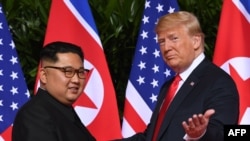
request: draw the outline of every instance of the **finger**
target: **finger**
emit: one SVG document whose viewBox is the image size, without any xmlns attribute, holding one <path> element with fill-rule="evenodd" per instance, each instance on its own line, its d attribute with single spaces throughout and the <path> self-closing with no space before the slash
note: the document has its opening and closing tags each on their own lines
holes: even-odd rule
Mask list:
<svg viewBox="0 0 250 141">
<path fill-rule="evenodd" d="M 189 130 L 189 126 L 188 125 L 184 120 L 182 123 L 182 125 L 185 131 Z"/>
<path fill-rule="evenodd" d="M 194 123 L 193 118 L 189 118 L 188 121 L 189 128 L 191 129 L 195 128 L 195 124 Z"/>
<path fill-rule="evenodd" d="M 201 122 L 199 117 L 195 114 L 193 116 L 193 122 L 195 126 L 199 126 L 201 123 L 199 122 Z"/>
<path fill-rule="evenodd" d="M 204 117 L 201 113 L 200 115 L 199 113 L 198 118 L 200 122 L 200 124 L 202 124 L 206 123 L 207 119 L 206 121 L 205 115 Z"/>
<path fill-rule="evenodd" d="M 215 110 L 213 109 L 209 109 L 205 112 L 204 116 L 207 120 L 208 119 L 215 113 Z"/>
</svg>

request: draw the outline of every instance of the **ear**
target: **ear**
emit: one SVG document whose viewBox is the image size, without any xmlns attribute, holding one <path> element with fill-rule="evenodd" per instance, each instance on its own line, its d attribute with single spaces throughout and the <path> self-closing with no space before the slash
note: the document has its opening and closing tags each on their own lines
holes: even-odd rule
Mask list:
<svg viewBox="0 0 250 141">
<path fill-rule="evenodd" d="M 45 69 L 44 68 L 40 68 L 40 74 L 39 72 L 40 76 L 40 82 L 44 84 L 45 83 L 47 82 L 47 78 Z"/>
<path fill-rule="evenodd" d="M 201 47 L 202 43 L 201 39 L 201 35 L 195 35 L 192 37 L 193 45 L 194 49 L 196 50 Z"/>
</svg>

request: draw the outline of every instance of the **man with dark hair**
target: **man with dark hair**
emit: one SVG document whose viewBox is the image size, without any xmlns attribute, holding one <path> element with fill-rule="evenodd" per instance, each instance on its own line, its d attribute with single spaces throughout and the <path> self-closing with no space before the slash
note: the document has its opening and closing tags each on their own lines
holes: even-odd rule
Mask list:
<svg viewBox="0 0 250 141">
<path fill-rule="evenodd" d="M 13 126 L 12 137 L 12 141 L 84 141 L 82 140 L 90 141 L 94 141 L 95 139 L 83 124 L 73 109 L 72 105 L 78 98 L 82 94 L 88 71 L 83 67 L 84 56 L 80 47 L 66 42 L 53 42 L 43 47 L 40 56 L 41 65 L 40 72 L 40 86 L 37 92 L 17 113 Z"/>
</svg>

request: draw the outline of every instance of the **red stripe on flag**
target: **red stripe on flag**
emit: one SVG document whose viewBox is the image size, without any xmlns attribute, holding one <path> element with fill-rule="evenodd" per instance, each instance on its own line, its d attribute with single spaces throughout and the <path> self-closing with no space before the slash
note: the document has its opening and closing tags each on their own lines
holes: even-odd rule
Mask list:
<svg viewBox="0 0 250 141">
<path fill-rule="evenodd" d="M 229 0 L 225 0 L 223 3 L 220 21 L 219 25 L 213 60 L 214 63 L 221 67 L 230 74 L 236 83 L 240 98 L 240 108 L 239 123 L 241 124 L 242 119 L 245 114 L 245 120 L 243 124 L 250 124 L 250 117 L 247 117 L 250 113 L 246 113 L 247 108 L 250 108 L 250 88 L 249 90 L 250 82 L 250 70 L 249 72 L 250 64 L 250 53 L 249 48 L 250 50 L 249 42 L 250 28 L 250 24 L 246 17 L 248 13 L 248 17 L 250 19 L 248 10 L 244 10 L 247 6 L 249 10 L 250 9 L 249 5 L 242 3 L 247 1 Z"/>
<path fill-rule="evenodd" d="M 239 75 L 237 71 L 238 70 L 234 70 L 236 69 L 230 65 L 230 74 L 233 78 L 236 83 L 237 87 L 238 90 L 240 95 L 239 94 L 240 100 L 240 109 L 239 122 L 240 122 L 243 116 L 243 115 L 246 111 L 246 107 L 250 107 L 250 101 L 249 103 L 250 97 L 250 93 L 247 92 L 247 90 L 250 92 L 249 90 L 250 78 L 244 81 Z M 249 120 L 250 122 L 250 119 Z"/>
<path fill-rule="evenodd" d="M 124 111 L 124 117 L 128 122 L 132 128 L 133 128 L 136 133 L 141 132 L 143 132 L 145 129 L 147 125 L 144 122 L 138 114 L 134 109 L 127 99 L 125 99 L 125 107 L 126 107 Z"/>
<path fill-rule="evenodd" d="M 45 39 L 44 44 L 45 45 L 51 42 L 58 41 L 62 41 L 72 43 L 82 47 L 86 61 L 90 62 L 93 68 L 87 68 L 90 69 L 94 69 L 95 72 L 98 73 L 98 80 L 89 78 L 92 80 L 100 82 L 102 86 L 95 85 L 89 85 L 93 83 L 87 83 L 88 88 L 92 88 L 94 93 L 95 101 L 92 97 L 93 102 L 91 108 L 99 112 L 94 116 L 91 115 L 94 113 L 87 113 L 90 115 L 85 115 L 81 114 L 83 118 L 89 119 L 90 117 L 93 119 L 88 125 L 86 124 L 87 127 L 97 140 L 109 140 L 121 138 L 121 130 L 116 97 L 108 67 L 103 49 L 100 45 L 90 34 L 85 27 L 85 26 L 80 23 L 78 19 L 80 17 L 76 17 L 73 14 L 64 2 L 70 3 L 74 1 L 52 0 L 51 7 Z M 83 1 L 79 0 L 78 2 L 83 8 L 89 5 L 87 5 L 82 3 Z M 97 90 L 101 87 L 103 87 L 103 92 L 99 94 Z M 78 101 L 75 103 L 79 106 L 81 106 L 88 103 L 79 104 L 82 101 Z M 99 107 L 93 104 L 97 101 L 101 101 Z M 80 98 L 84 95 L 82 94 L 78 100 L 87 101 Z M 89 14 L 87 9 L 83 14 Z M 103 99 L 97 99 L 101 96 L 99 95 L 103 95 Z M 81 10 L 77 12 L 82 12 Z M 89 100 L 89 105 L 91 103 Z"/>
<path fill-rule="evenodd" d="M 12 126 L 9 126 L 1 135 L 4 139 L 6 141 L 11 141 L 12 139 Z"/>
</svg>

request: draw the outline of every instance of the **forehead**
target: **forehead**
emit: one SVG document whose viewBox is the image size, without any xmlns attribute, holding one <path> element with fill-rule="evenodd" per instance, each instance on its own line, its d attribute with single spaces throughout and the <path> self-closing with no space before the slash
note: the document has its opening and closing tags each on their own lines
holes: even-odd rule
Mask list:
<svg viewBox="0 0 250 141">
<path fill-rule="evenodd" d="M 43 63 L 43 65 L 50 65 L 57 64 L 61 66 L 67 66 L 78 67 L 82 67 L 83 65 L 83 61 L 79 55 L 74 53 L 58 53 L 56 54 L 57 60 L 57 61 L 48 60 L 44 60 Z"/>
<path fill-rule="evenodd" d="M 73 61 L 71 60 L 75 61 L 79 61 L 82 62 L 83 61 L 79 55 L 75 53 L 57 53 L 58 61 L 64 61 L 62 62 L 67 61 Z"/>
<path fill-rule="evenodd" d="M 174 36 L 187 34 L 188 32 L 187 33 L 187 28 L 184 26 L 173 26 L 170 28 L 166 28 L 165 30 L 159 31 L 158 31 L 157 35 L 159 39 L 159 37 L 162 38 Z"/>
</svg>

